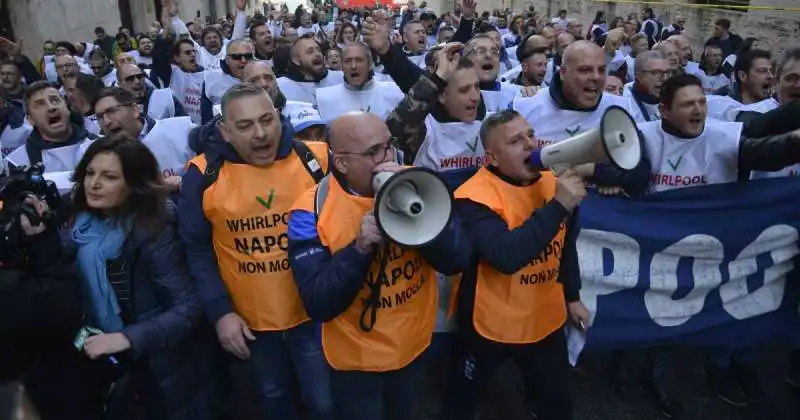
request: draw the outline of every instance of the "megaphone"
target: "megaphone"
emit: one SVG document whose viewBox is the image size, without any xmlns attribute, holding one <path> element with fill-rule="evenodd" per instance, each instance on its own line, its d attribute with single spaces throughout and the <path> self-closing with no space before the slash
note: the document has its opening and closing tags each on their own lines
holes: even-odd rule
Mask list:
<svg viewBox="0 0 800 420">
<path fill-rule="evenodd" d="M 447 225 L 451 217 L 452 209 L 452 196 L 443 180 L 432 170 L 422 167 L 413 167 L 395 173 L 389 172 L 380 172 L 373 177 L 373 188 L 375 192 L 374 214 L 378 228 L 388 238 L 402 247 L 412 248 L 422 246 L 434 240 Z"/>
<path fill-rule="evenodd" d="M 631 115 L 620 106 L 610 106 L 603 115 L 599 127 L 554 144 L 546 146 L 533 152 L 529 160 L 531 165 L 541 168 L 549 168 L 557 172 L 565 167 L 594 162 L 597 163 L 610 162 L 617 167 L 624 170 L 630 170 L 636 167 L 641 160 L 642 148 L 638 130 Z"/>
</svg>

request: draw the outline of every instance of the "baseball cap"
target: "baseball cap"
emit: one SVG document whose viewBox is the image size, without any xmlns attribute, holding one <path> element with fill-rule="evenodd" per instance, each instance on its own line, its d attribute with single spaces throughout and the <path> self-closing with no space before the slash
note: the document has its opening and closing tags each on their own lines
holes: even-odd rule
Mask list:
<svg viewBox="0 0 800 420">
<path fill-rule="evenodd" d="M 313 126 L 320 125 L 325 126 L 326 122 L 322 119 L 314 105 L 310 103 L 291 101 L 287 101 L 284 107 L 284 115 L 289 118 L 295 132 L 299 132 Z"/>
</svg>

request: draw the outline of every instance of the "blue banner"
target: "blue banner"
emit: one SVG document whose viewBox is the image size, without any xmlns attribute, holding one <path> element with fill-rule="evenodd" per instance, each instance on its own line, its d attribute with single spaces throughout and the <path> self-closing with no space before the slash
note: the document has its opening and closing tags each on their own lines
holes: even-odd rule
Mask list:
<svg viewBox="0 0 800 420">
<path fill-rule="evenodd" d="M 799 331 L 798 300 L 799 291 L 797 263 L 800 222 L 800 181 L 782 178 L 745 183 L 696 187 L 654 194 L 641 199 L 613 198 L 590 196 L 581 204 L 579 222 L 581 229 L 577 242 L 582 283 L 581 298 L 593 316 L 586 340 L 587 348 L 606 349 L 664 344 L 733 345 L 757 345 L 780 336 L 797 336 Z"/>
</svg>

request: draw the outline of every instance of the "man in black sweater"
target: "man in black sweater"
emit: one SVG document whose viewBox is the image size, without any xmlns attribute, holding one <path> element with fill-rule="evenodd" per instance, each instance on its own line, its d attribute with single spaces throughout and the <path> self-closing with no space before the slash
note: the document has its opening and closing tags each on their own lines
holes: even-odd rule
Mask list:
<svg viewBox="0 0 800 420">
<path fill-rule="evenodd" d="M 484 120 L 480 133 L 489 166 L 481 169 L 455 191 L 456 209 L 463 222 L 474 249 L 470 265 L 463 273 L 458 294 L 457 320 L 459 340 L 453 374 L 453 384 L 447 403 L 449 414 L 453 420 L 472 418 L 475 403 L 496 367 L 510 356 L 521 370 L 527 400 L 535 417 L 542 420 L 568 420 L 573 417 L 566 342 L 563 326 L 569 319 L 582 330 L 590 324 L 590 313 L 579 299 L 579 271 L 575 240 L 578 232 L 573 223 L 575 210 L 586 194 L 583 180 L 575 170 L 569 169 L 557 177 L 548 171 L 540 171 L 529 163 L 529 157 L 537 145 L 532 129 L 520 114 L 512 110 L 503 110 Z"/>
</svg>

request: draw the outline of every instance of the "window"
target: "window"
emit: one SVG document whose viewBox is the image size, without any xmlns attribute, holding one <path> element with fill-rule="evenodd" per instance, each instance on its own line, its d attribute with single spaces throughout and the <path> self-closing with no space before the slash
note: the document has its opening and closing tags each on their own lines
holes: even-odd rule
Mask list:
<svg viewBox="0 0 800 420">
<path fill-rule="evenodd" d="M 750 6 L 750 0 L 692 0 L 692 3 L 700 5 L 709 5 L 703 8 L 729 10 L 741 12 L 746 12 L 748 11 L 747 7 Z"/>
</svg>

